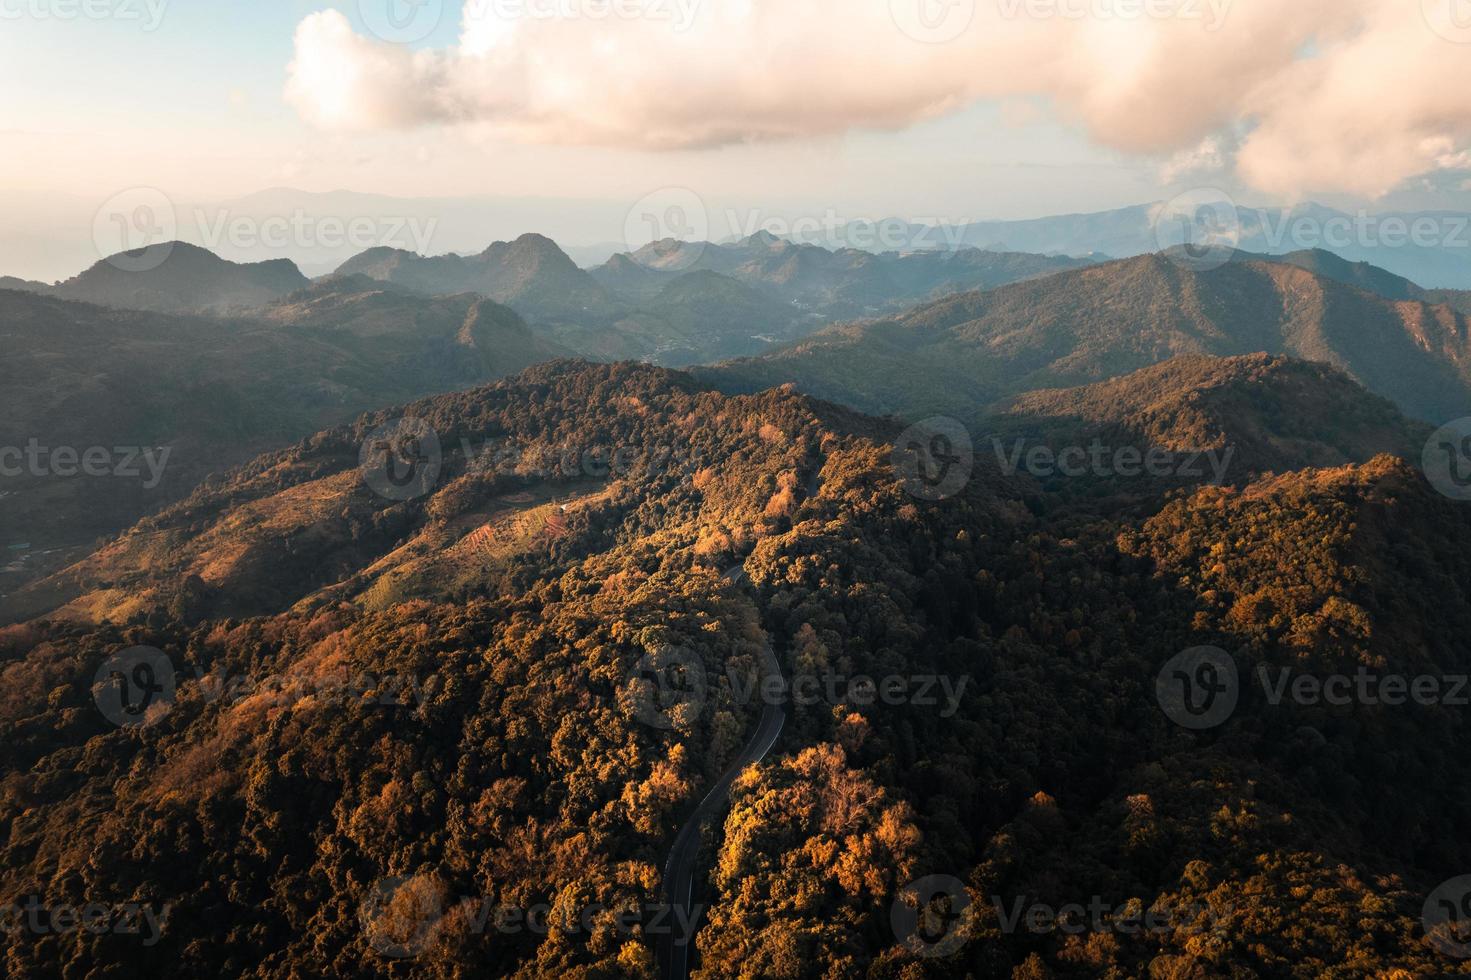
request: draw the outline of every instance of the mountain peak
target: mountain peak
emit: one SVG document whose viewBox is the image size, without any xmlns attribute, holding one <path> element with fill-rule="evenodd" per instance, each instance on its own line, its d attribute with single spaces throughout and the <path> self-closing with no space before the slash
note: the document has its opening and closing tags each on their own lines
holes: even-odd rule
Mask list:
<svg viewBox="0 0 1471 980">
<path fill-rule="evenodd" d="M 475 255 L 450 254 L 431 257 L 389 248 L 373 248 L 345 262 L 337 271 L 338 275 L 359 273 L 435 297 L 474 293 L 507 305 L 532 319 L 606 313 L 610 300 L 600 284 L 572 260 L 556 242 L 542 234 L 526 233 L 511 241 L 495 241 Z"/>
<path fill-rule="evenodd" d="M 553 239 L 538 233 L 525 233 L 508 242 L 494 242 L 482 252 L 480 256 L 488 256 L 507 250 L 524 253 L 563 257 L 571 261 L 562 248 Z"/>
<path fill-rule="evenodd" d="M 771 247 L 786 246 L 790 243 L 767 230 L 761 229 L 739 242 L 740 246 L 753 247 Z"/>
<path fill-rule="evenodd" d="M 178 240 L 119 253 L 98 262 L 84 272 L 47 291 L 61 298 L 112 307 L 175 313 L 195 312 L 230 313 L 264 305 L 309 284 L 307 279 L 290 259 L 278 259 L 253 263 L 235 263 L 203 247 Z"/>
</svg>

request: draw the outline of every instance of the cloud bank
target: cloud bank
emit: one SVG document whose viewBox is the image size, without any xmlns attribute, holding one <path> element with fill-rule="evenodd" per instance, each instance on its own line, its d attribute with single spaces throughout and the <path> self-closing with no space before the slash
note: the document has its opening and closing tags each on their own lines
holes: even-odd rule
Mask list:
<svg viewBox="0 0 1471 980">
<path fill-rule="evenodd" d="M 983 0 L 468 0 L 456 45 L 425 51 L 358 33 L 337 10 L 315 13 L 299 23 L 286 97 L 306 120 L 327 129 L 370 130 L 440 124 L 485 126 L 512 140 L 668 150 L 830 135 L 857 129 L 899 129 L 987 99 L 1043 96 L 1056 115 L 1107 148 L 1166 160 L 1165 171 L 1183 173 L 1216 158 L 1260 190 L 1287 196 L 1335 190 L 1377 197 L 1413 175 L 1471 165 L 1471 43 L 1471 32 L 1449 16 L 1457 0 Z"/>
</svg>

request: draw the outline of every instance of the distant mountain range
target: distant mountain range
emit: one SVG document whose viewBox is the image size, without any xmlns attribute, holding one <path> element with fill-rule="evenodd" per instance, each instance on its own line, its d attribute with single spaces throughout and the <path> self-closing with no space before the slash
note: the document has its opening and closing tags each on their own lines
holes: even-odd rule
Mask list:
<svg viewBox="0 0 1471 980">
<path fill-rule="evenodd" d="M 884 321 L 836 326 L 779 350 L 697 372 L 731 390 L 755 390 L 791 381 L 815 396 L 840 400 L 864 411 L 916 417 L 935 412 L 972 417 L 986 413 L 997 400 L 1035 389 L 1088 384 L 1120 376 L 1182 354 L 1236 355 L 1257 352 L 1284 354 L 1334 365 L 1416 418 L 1437 421 L 1464 416 L 1471 407 L 1471 338 L 1465 313 L 1404 295 L 1414 284 L 1338 264 L 1331 256 L 1299 256 L 1290 263 L 1239 253 L 1224 268 L 1196 272 L 1162 254 L 1133 258 L 941 300 Z M 1399 295 L 1386 296 L 1307 270 L 1313 264 L 1366 286 L 1377 285 Z"/>
<path fill-rule="evenodd" d="M 711 271 L 768 291 L 775 297 L 822 318 L 848 318 L 875 315 L 948 293 L 986 288 L 1088 265 L 1087 260 L 971 249 L 875 253 L 849 248 L 834 250 L 791 242 L 762 231 L 734 244 L 661 240 L 631 253 L 620 254 L 591 273 L 609 289 L 630 300 L 642 299 L 683 272 Z"/>
<path fill-rule="evenodd" d="M 1278 255 L 1325 247 L 1351 262 L 1368 262 L 1428 288 L 1471 289 L 1471 214 L 1450 211 L 1355 214 L 1307 202 L 1291 209 L 1237 207 L 1239 238 L 1235 246 L 1244 251 Z M 1159 202 L 1100 212 L 1062 215 L 1033 219 L 978 222 L 942 229 L 945 242 L 984 249 L 1082 256 L 1097 254 L 1119 258 L 1143 255 L 1180 242 L 1179 233 L 1166 226 L 1161 233 L 1157 219 L 1165 205 Z M 935 240 L 941 237 L 926 226 L 892 219 L 881 224 L 894 227 L 903 238 Z M 837 230 L 831 243 L 866 242 L 872 238 L 872 222 Z M 1413 232 L 1417 225 L 1427 230 L 1423 235 Z"/>
<path fill-rule="evenodd" d="M 591 271 L 582 270 L 550 239 L 534 234 L 494 245 L 478 255 L 426 257 L 395 249 L 373 249 L 343 264 L 337 275 L 361 274 L 426 293 L 476 292 L 511 306 L 557 342 L 588 356 L 609 359 L 636 359 L 677 366 L 764 351 L 774 342 L 796 339 L 832 321 L 895 311 L 922 299 L 1030 278 L 1087 264 L 1083 260 L 975 251 L 874 255 L 851 248 L 836 252 L 760 234 L 734 244 L 663 241 L 615 257 Z"/>
<path fill-rule="evenodd" d="M 430 257 L 400 249 L 375 247 L 354 257 L 333 272 L 336 277 L 365 277 L 425 296 L 478 294 L 514 309 L 550 341 L 591 358 L 640 360 L 676 366 L 760 353 L 776 343 L 798 339 L 831 322 L 897 311 L 924 299 L 1035 277 L 1087 264 L 1083 260 L 974 251 L 874 255 L 853 249 L 835 251 L 794 244 L 763 234 L 735 244 L 660 242 L 634 253 L 622 253 L 592 271 L 581 269 L 552 239 L 531 233 L 468 256 L 452 254 Z M 311 281 L 285 259 L 255 264 L 232 263 L 193 245 L 173 243 L 110 257 L 55 287 L 11 278 L 3 287 L 124 309 L 187 314 L 230 315 L 251 313 L 305 286 Z"/>
</svg>

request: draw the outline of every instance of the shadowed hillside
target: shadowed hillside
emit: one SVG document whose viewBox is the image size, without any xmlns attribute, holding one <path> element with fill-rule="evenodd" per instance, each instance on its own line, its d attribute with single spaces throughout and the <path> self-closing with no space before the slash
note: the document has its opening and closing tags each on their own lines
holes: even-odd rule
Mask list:
<svg viewBox="0 0 1471 980">
<path fill-rule="evenodd" d="M 1182 452 L 1231 449 L 1231 483 L 1257 473 L 1364 463 L 1383 453 L 1418 462 L 1431 426 L 1407 420 L 1389 401 L 1370 394 L 1343 373 L 1329 366 L 1262 354 L 1226 358 L 1186 355 L 1117 379 L 1081 388 L 1031 392 L 996 406 L 997 416 L 985 420 L 980 429 L 1010 438 L 1029 436 L 1047 442 L 1103 440 L 1104 444 L 1155 447 Z"/>
<path fill-rule="evenodd" d="M 946 299 L 876 323 L 835 326 L 809 339 L 759 357 L 701 370 L 701 375 L 735 391 L 793 382 L 816 396 L 840 400 L 864 411 L 919 416 L 936 412 L 972 417 L 999 399 L 1030 390 L 1088 384 L 1119 376 L 1183 354 L 1238 355 L 1262 351 L 1332 364 L 1414 417 L 1437 422 L 1465 415 L 1471 404 L 1471 334 L 1464 314 L 1416 300 L 1390 300 L 1283 263 L 1243 258 L 1208 272 L 1191 271 L 1161 255 L 1151 255 Z"/>
<path fill-rule="evenodd" d="M 365 280 L 321 283 L 291 295 L 256 319 L 223 320 L 118 310 L 16 292 L 0 292 L 0 343 L 8 353 L 0 362 L 0 445 L 48 451 L 16 475 L 1 478 L 0 545 L 30 544 L 32 553 L 87 544 L 188 493 L 204 477 L 375 406 L 484 382 L 566 353 L 532 334 L 513 312 L 475 296 L 435 299 L 389 292 Z M 82 473 L 75 464 L 55 467 L 50 454 L 59 449 L 83 456 L 90 450 L 105 453 L 107 464 Z M 55 559 L 21 555 L 28 572 Z"/>
</svg>

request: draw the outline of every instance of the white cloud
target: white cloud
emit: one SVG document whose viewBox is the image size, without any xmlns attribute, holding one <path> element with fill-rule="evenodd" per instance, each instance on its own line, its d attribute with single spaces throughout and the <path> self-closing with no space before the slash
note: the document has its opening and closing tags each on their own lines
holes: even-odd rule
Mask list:
<svg viewBox="0 0 1471 980">
<path fill-rule="evenodd" d="M 452 59 L 436 52 L 416 52 L 355 34 L 345 17 L 335 10 L 309 15 L 296 29 L 295 57 L 290 67 L 286 93 L 287 100 L 310 122 L 328 129 L 369 129 L 403 127 L 451 118 Z"/>
<path fill-rule="evenodd" d="M 1337 190 L 1379 195 L 1410 176 L 1463 163 L 1471 138 L 1471 50 L 1431 31 L 1414 0 L 1045 0 L 979 0 L 969 27 L 947 43 L 923 43 L 898 28 L 892 5 L 933 0 L 602 0 L 469 0 L 456 46 L 421 52 L 358 35 L 339 12 L 314 13 L 299 25 L 286 95 L 306 120 L 331 129 L 377 129 L 438 123 L 475 124 L 520 141 L 672 149 L 828 135 L 859 129 L 898 129 L 981 100 L 1037 97 L 1104 147 L 1167 159 L 1165 168 L 1176 173 L 1231 163 L 1227 149 L 1242 132 L 1235 163 L 1243 180 L 1283 195 Z M 1147 16 L 1139 11 L 1176 11 L 1176 16 Z"/>
<path fill-rule="evenodd" d="M 1221 138 L 1213 135 L 1207 137 L 1194 147 L 1179 151 L 1163 163 L 1160 169 L 1160 179 L 1165 185 L 1173 184 L 1190 177 L 1218 172 L 1228 167 L 1227 155 L 1223 149 Z"/>
</svg>

